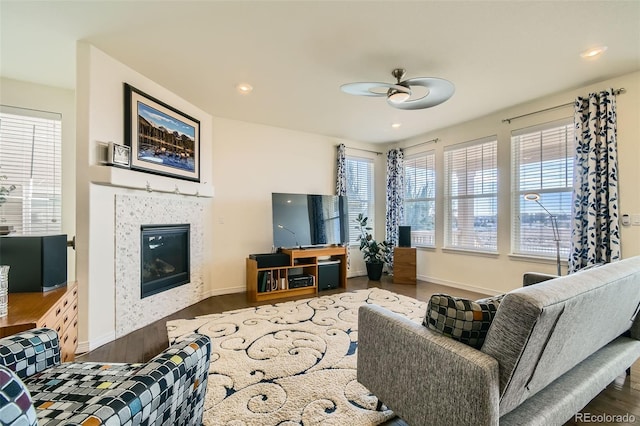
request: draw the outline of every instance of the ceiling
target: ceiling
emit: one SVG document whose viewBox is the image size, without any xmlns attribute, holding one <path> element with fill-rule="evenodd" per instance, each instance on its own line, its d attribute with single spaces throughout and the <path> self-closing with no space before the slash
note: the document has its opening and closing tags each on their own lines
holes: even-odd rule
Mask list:
<svg viewBox="0 0 640 426">
<path fill-rule="evenodd" d="M 253 1 L 14 1 L 0 0 L 0 72 L 3 77 L 74 89 L 75 82 L 75 40 L 86 41 L 215 116 L 263 124 L 356 141 L 382 143 L 398 141 L 479 117 L 523 102 L 635 71 L 640 69 L 640 1 L 493 1 Z M 407 68 L 407 77 L 440 77 L 454 82 L 457 91 L 448 102 L 428 109 L 410 111 L 391 108 L 383 99 L 343 94 L 338 87 L 345 83 L 361 81 L 394 82 L 390 72 L 397 67 Z M 609 48 L 597 61 L 579 58 L 579 52 L 602 43 Z M 235 88 L 239 82 L 248 82 L 255 88 L 250 95 L 240 95 Z M 403 124 L 394 130 L 391 123 Z"/>
</svg>

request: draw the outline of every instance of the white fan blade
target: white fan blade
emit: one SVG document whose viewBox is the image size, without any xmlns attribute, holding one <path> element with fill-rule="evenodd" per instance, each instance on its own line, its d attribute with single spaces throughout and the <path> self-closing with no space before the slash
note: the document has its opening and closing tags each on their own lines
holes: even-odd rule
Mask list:
<svg viewBox="0 0 640 426">
<path fill-rule="evenodd" d="M 451 98 L 455 91 L 455 86 L 448 80 L 437 78 L 415 78 L 406 80 L 401 83 L 411 86 L 420 86 L 428 88 L 428 93 L 424 96 L 420 98 L 399 103 L 393 103 L 388 101 L 389 105 L 399 109 L 411 110 L 429 108 L 440 104 Z"/>
<path fill-rule="evenodd" d="M 354 95 L 369 96 L 387 96 L 387 91 L 390 89 L 395 89 L 402 92 L 410 92 L 408 88 L 400 85 L 380 82 L 356 82 L 342 85 L 340 88 L 343 92 Z M 380 92 L 372 90 L 374 89 L 380 89 Z"/>
</svg>

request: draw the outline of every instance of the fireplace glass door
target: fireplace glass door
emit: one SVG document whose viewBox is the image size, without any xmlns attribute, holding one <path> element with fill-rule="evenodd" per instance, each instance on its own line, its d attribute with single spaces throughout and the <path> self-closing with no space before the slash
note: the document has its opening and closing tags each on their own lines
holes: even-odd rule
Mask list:
<svg viewBox="0 0 640 426">
<path fill-rule="evenodd" d="M 190 283 L 190 224 L 181 224 L 179 225 L 142 225 L 141 230 L 141 298 L 147 297 L 185 284 Z"/>
</svg>

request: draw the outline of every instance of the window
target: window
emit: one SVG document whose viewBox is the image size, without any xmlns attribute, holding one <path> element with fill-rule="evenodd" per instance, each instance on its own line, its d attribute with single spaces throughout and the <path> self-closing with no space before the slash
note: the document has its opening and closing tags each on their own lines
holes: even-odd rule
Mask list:
<svg viewBox="0 0 640 426">
<path fill-rule="evenodd" d="M 574 153 L 574 132 L 572 119 L 564 120 L 519 130 L 512 132 L 512 253 L 519 254 L 556 257 L 556 248 L 551 219 L 545 208 L 557 219 L 560 241 L 560 254 L 568 258 L 571 235 L 572 189 Z M 533 201 L 526 201 L 523 196 L 527 193 L 536 193 L 540 195 L 539 204 Z"/>
<path fill-rule="evenodd" d="M 373 227 L 375 222 L 374 219 L 374 165 L 373 160 L 361 158 L 346 157 L 346 168 L 347 190 L 349 221 L 349 242 L 352 244 L 357 244 L 359 234 L 354 230 L 356 217 L 361 213 L 365 216 L 369 218 L 368 224 Z"/>
<path fill-rule="evenodd" d="M 497 252 L 497 138 L 494 136 L 446 148 L 444 153 L 445 167 L 445 247 L 458 249 L 488 252 Z"/>
<path fill-rule="evenodd" d="M 61 233 L 61 115 L 25 109 L 3 106 L 0 110 L 0 185 L 0 225 L 13 227 L 17 234 L 30 234 Z"/>
<path fill-rule="evenodd" d="M 412 246 L 435 246 L 435 153 L 432 151 L 405 158 L 404 163 L 405 186 L 404 191 L 404 224 L 411 226 L 411 240 Z"/>
</svg>

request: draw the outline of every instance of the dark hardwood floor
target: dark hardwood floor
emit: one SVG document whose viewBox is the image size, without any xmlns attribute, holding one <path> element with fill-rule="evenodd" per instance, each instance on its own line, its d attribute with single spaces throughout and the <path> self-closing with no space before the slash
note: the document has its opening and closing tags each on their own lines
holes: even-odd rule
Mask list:
<svg viewBox="0 0 640 426">
<path fill-rule="evenodd" d="M 176 319 L 192 318 L 201 315 L 290 300 L 308 298 L 309 296 L 286 298 L 260 303 L 247 302 L 245 292 L 211 297 L 184 309 L 85 354 L 76 357 L 77 361 L 134 362 L 145 362 L 168 347 L 166 321 Z M 640 360 L 632 367 L 630 376 L 621 375 L 584 408 L 581 413 L 587 413 L 591 416 L 592 421 L 579 421 L 580 418 L 567 422 L 565 426 L 594 424 L 594 416 L 628 414 L 635 417 L 633 424 L 640 423 Z M 347 288 L 327 291 L 320 293 L 322 295 L 373 287 L 377 287 L 425 301 L 433 294 L 440 292 L 462 297 L 477 299 L 487 295 L 419 281 L 417 285 L 394 285 L 390 277 L 384 276 L 380 282 L 370 281 L 365 277 L 348 278 Z M 402 420 L 396 419 L 386 423 L 386 426 L 406 426 Z M 614 418 L 606 422 L 599 422 L 599 424 L 622 424 Z M 586 420 L 586 414 L 581 418 Z"/>
</svg>

